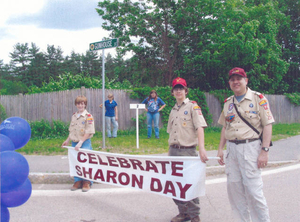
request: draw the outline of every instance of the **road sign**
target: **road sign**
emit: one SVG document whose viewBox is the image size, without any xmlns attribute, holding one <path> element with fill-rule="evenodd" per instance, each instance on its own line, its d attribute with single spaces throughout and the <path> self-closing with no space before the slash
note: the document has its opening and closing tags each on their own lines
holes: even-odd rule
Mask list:
<svg viewBox="0 0 300 222">
<path fill-rule="evenodd" d="M 90 48 L 89 46 L 90 51 L 93 51 L 103 49 L 117 47 L 118 45 L 118 39 L 116 38 L 117 39 L 112 39 L 98 42 L 92 43 L 90 43 Z"/>
</svg>

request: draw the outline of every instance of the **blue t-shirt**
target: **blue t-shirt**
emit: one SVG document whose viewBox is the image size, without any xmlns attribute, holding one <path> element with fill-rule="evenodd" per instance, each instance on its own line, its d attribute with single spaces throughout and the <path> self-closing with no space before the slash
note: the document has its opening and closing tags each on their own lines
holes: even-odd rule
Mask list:
<svg viewBox="0 0 300 222">
<path fill-rule="evenodd" d="M 142 103 L 147 105 L 148 109 L 148 112 L 153 113 L 159 112 L 158 111 L 158 110 L 160 107 L 161 106 L 166 104 L 158 97 L 156 101 L 154 100 L 156 99 L 151 98 L 148 102 L 148 98 L 145 99 Z"/>
<path fill-rule="evenodd" d="M 117 105 L 117 104 L 113 99 L 111 104 L 108 99 L 107 101 L 106 99 L 105 104 L 106 111 L 105 116 L 112 117 L 116 116 L 115 115 L 115 108 Z"/>
</svg>

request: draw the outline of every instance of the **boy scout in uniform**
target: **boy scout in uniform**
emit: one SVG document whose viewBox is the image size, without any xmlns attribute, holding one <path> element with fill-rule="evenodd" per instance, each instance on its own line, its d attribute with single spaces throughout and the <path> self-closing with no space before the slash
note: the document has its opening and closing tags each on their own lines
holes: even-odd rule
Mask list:
<svg viewBox="0 0 300 222">
<path fill-rule="evenodd" d="M 71 140 L 72 142 L 72 146 L 75 147 L 75 150 L 79 151 L 79 148 L 92 150 L 91 142 L 91 138 L 95 133 L 94 120 L 92 115 L 86 111 L 87 102 L 87 98 L 83 96 L 78 96 L 75 100 L 75 105 L 78 111 L 72 115 L 71 122 L 69 128 L 69 135 L 67 139 L 63 142 L 62 146 L 67 146 Z M 74 177 L 74 184 L 71 190 L 74 191 L 81 188 L 83 192 L 88 192 L 92 184 L 92 182 L 78 177 Z"/>
<path fill-rule="evenodd" d="M 263 192 L 263 184 L 261 174 L 261 169 L 267 165 L 268 159 L 268 154 L 272 132 L 272 124 L 274 121 L 267 99 L 260 93 L 253 91 L 247 87 L 248 81 L 245 71 L 241 68 L 233 68 L 229 73 L 229 82 L 231 90 L 234 92 L 234 96 L 227 98 L 224 103 L 224 107 L 218 122 L 223 126 L 218 152 L 219 162 L 222 166 L 226 163 L 227 185 L 227 189 L 230 203 L 237 221 L 254 222 L 269 222 L 269 210 Z M 223 158 L 223 149 L 226 143 L 227 147 L 227 153 L 225 162 Z M 262 141 L 259 139 L 262 133 Z"/>
<path fill-rule="evenodd" d="M 186 98 L 188 91 L 187 85 L 185 80 L 181 78 L 177 78 L 173 80 L 172 87 L 172 93 L 176 99 L 176 104 L 172 109 L 169 117 L 167 131 L 169 134 L 169 156 L 197 156 L 196 146 L 199 145 L 199 152 L 201 161 L 205 163 L 208 160 L 204 146 L 204 129 L 207 125 L 200 108 L 197 103 Z M 173 199 L 179 210 L 179 215 L 172 218 L 171 222 L 180 222 L 190 220 L 193 222 L 200 222 L 200 207 L 199 198 L 196 198 L 190 201 L 181 201 Z"/>
</svg>

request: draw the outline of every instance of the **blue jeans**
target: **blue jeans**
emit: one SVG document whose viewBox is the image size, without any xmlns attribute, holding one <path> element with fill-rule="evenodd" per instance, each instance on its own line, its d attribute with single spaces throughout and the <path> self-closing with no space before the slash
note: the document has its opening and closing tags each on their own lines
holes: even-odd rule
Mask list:
<svg viewBox="0 0 300 222">
<path fill-rule="evenodd" d="M 84 149 L 92 150 L 91 139 L 88 139 L 84 141 L 81 148 Z M 74 183 L 76 183 L 78 181 L 89 181 L 78 177 L 76 177 L 74 176 Z M 72 147 L 75 147 L 76 146 L 78 142 L 73 142 L 72 140 Z M 90 181 L 91 185 L 93 184 L 93 181 Z"/>
<path fill-rule="evenodd" d="M 105 120 L 107 128 L 107 136 L 110 137 L 117 137 L 118 123 L 115 119 L 115 115 L 114 117 L 105 116 Z M 111 122 L 113 125 L 113 132 L 111 136 L 111 133 Z"/>
<path fill-rule="evenodd" d="M 147 123 L 148 131 L 147 135 L 149 139 L 150 138 L 152 134 L 152 120 L 154 123 L 154 127 L 155 137 L 158 138 L 159 138 L 159 119 L 160 115 L 159 112 L 153 113 L 147 112 Z"/>
</svg>

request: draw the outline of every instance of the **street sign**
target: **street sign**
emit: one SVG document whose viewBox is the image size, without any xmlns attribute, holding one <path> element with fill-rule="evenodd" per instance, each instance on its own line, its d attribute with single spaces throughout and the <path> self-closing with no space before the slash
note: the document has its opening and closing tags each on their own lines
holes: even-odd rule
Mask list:
<svg viewBox="0 0 300 222">
<path fill-rule="evenodd" d="M 100 50 L 103 49 L 117 47 L 118 45 L 118 39 L 116 38 L 117 39 L 112 39 L 98 42 L 92 43 L 90 43 L 90 48 L 89 46 L 90 51 Z"/>
</svg>

